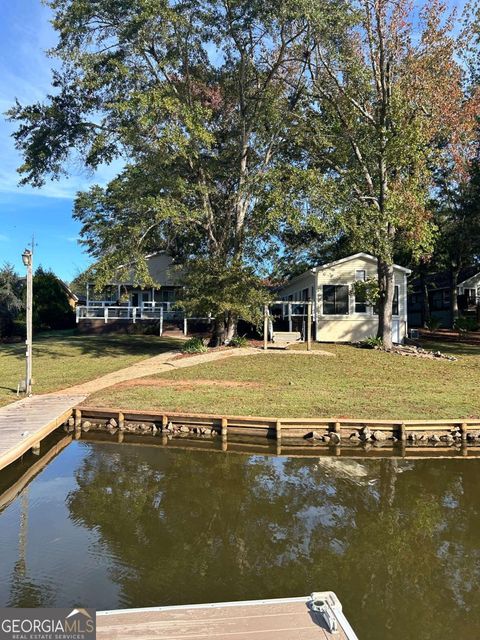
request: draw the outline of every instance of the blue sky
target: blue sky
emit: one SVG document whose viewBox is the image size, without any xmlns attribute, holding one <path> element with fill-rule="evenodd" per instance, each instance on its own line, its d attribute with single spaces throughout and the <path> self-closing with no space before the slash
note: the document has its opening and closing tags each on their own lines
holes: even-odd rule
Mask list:
<svg viewBox="0 0 480 640">
<path fill-rule="evenodd" d="M 89 264 L 89 260 L 78 243 L 79 226 L 71 217 L 74 194 L 95 182 L 104 183 L 114 175 L 114 168 L 105 167 L 94 176 L 78 172 L 58 182 L 49 182 L 40 190 L 27 187 L 18 187 L 18 175 L 15 168 L 22 162 L 10 136 L 13 127 L 0 116 L 0 265 L 6 262 L 13 263 L 19 270 L 23 269 L 21 262 L 21 253 L 35 235 L 35 263 L 54 270 L 59 276 L 68 281 Z M 0 113 L 4 113 L 17 98 L 24 104 L 43 100 L 49 90 L 51 62 L 43 52 L 55 43 L 55 34 L 49 22 L 50 12 L 39 0 L 3 0 L 0 27 Z M 464 0 L 451 0 L 449 4 L 460 9 L 465 5 Z"/>
<path fill-rule="evenodd" d="M 15 168 L 22 162 L 10 136 L 13 126 L 0 116 L 0 266 L 5 262 L 13 263 L 21 272 L 21 253 L 35 235 L 35 263 L 54 270 L 59 276 L 68 281 L 89 264 L 89 260 L 78 243 L 79 226 L 72 218 L 72 203 L 76 192 L 95 182 L 104 183 L 113 175 L 113 170 L 105 168 L 94 176 L 79 172 L 58 182 L 48 182 L 41 190 L 28 187 L 18 187 L 18 175 Z M 49 22 L 50 12 L 39 0 L 5 0 L 2 4 L 2 19 L 0 23 L 0 113 L 4 113 L 17 98 L 24 104 L 43 100 L 50 87 L 50 70 L 52 61 L 47 58 L 44 52 L 55 43 L 55 34 Z"/>
</svg>

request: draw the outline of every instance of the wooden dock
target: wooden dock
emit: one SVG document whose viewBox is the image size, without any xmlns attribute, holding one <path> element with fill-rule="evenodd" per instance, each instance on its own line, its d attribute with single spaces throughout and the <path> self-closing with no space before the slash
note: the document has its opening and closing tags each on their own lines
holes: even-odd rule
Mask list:
<svg viewBox="0 0 480 640">
<path fill-rule="evenodd" d="M 85 396 L 75 395 L 62 395 L 48 394 L 24 399 L 4 407 L 0 409 L 0 470 L 4 468 L 19 458 L 30 449 L 38 447 L 42 440 L 67 420 L 72 414 L 74 407 L 85 399 Z"/>
<path fill-rule="evenodd" d="M 161 640 L 203 640 L 207 638 L 248 640 L 359 640 L 344 615 L 338 598 L 331 592 L 324 592 L 318 595 L 330 603 L 329 610 L 336 621 L 337 630 L 331 632 L 323 615 L 312 609 L 310 597 L 291 598 L 196 605 L 163 607 L 97 612 L 97 640 L 150 640 L 155 637 Z"/>
</svg>

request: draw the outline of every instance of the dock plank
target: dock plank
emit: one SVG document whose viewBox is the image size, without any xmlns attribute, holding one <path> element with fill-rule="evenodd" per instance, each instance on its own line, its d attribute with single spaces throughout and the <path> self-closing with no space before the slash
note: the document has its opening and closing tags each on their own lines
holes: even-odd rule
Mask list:
<svg viewBox="0 0 480 640">
<path fill-rule="evenodd" d="M 47 394 L 24 399 L 0 409 L 0 469 L 4 468 L 13 462 L 57 428 L 69 417 L 74 407 L 85 399 L 84 395 Z"/>
<path fill-rule="evenodd" d="M 307 605 L 307 598 L 292 598 L 245 603 L 229 603 L 214 605 L 173 607 L 105 612 L 97 614 L 97 636 L 99 640 L 148 640 L 155 638 L 166 640 L 203 640 L 207 638 L 230 638 L 234 640 L 344 640 L 355 637 L 346 633 L 342 626 L 342 621 L 337 619 L 340 625 L 338 632 L 332 634 L 327 628 L 322 618 L 312 613 Z"/>
</svg>

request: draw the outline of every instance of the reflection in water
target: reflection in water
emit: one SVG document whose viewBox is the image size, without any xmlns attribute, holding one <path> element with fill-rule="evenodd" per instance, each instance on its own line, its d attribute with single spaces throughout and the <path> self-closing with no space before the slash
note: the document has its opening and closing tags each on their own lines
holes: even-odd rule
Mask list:
<svg viewBox="0 0 480 640">
<path fill-rule="evenodd" d="M 28 523 L 22 516 L 23 493 L 0 513 L 0 605 L 22 606 L 86 606 L 114 608 L 304 595 L 314 590 L 335 590 L 359 636 L 366 639 L 432 639 L 451 635 L 461 639 L 480 637 L 480 602 L 478 596 L 480 557 L 478 542 L 480 514 L 477 484 L 480 460 L 442 460 L 426 461 L 275 458 L 258 455 L 222 455 L 197 451 L 73 442 L 29 485 Z"/>
</svg>

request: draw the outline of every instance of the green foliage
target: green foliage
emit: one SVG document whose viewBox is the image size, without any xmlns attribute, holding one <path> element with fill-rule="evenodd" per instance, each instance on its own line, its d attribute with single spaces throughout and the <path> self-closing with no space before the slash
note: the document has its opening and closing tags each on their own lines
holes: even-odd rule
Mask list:
<svg viewBox="0 0 480 640">
<path fill-rule="evenodd" d="M 65 288 L 63 284 L 52 271 L 46 271 L 40 266 L 34 274 L 33 283 L 33 325 L 35 330 L 46 330 L 65 329 L 75 326 L 75 314 L 70 306 Z"/>
<path fill-rule="evenodd" d="M 249 343 L 248 339 L 244 336 L 235 336 L 229 341 L 229 346 L 240 348 L 247 347 Z"/>
<path fill-rule="evenodd" d="M 381 337 L 375 336 L 370 336 L 356 343 L 356 347 L 367 349 L 373 349 L 383 346 L 383 341 Z"/>
<path fill-rule="evenodd" d="M 305 49 L 307 34 L 302 13 L 293 3 L 277 0 L 267 4 L 258 0 L 241 0 L 227 6 L 214 0 L 194 0 L 188 3 L 139 1 L 90 3 L 83 0 L 48 0 L 60 43 L 51 53 L 58 63 L 54 76 L 55 90 L 45 103 L 24 106 L 17 103 L 8 114 L 18 124 L 14 137 L 25 162 L 20 168 L 23 183 L 41 185 L 48 175 L 56 178 L 64 173 L 68 158 L 74 153 L 91 169 L 120 157 L 127 159 L 122 172 L 105 187 L 95 186 L 75 199 L 75 216 L 82 225 L 81 238 L 91 256 L 97 260 L 95 279 L 99 286 L 123 277 L 133 262 L 135 284 L 151 285 L 144 255 L 167 247 L 180 264 L 193 258 L 212 258 L 227 267 L 232 261 L 261 268 L 272 254 L 278 229 L 287 218 L 298 219 L 304 215 L 305 203 L 301 196 L 319 184 L 314 172 L 304 173 L 301 163 L 292 162 L 286 139 L 300 106 L 301 87 L 305 66 L 298 56 Z"/>
<path fill-rule="evenodd" d="M 15 271 L 13 265 L 5 264 L 0 270 L 0 336 L 12 334 L 14 327 L 14 322 L 20 312 L 24 308 L 23 299 L 23 290 L 24 288 L 23 281 Z"/>
<path fill-rule="evenodd" d="M 181 349 L 183 353 L 203 353 L 208 351 L 208 349 L 201 338 L 196 337 L 192 337 L 183 344 Z"/>
<path fill-rule="evenodd" d="M 370 277 L 365 280 L 359 280 L 354 282 L 352 286 L 355 297 L 357 301 L 365 301 L 370 306 L 375 306 L 378 302 L 380 294 L 378 279 Z"/>
<path fill-rule="evenodd" d="M 425 324 L 426 328 L 433 334 L 440 328 L 442 324 L 440 320 L 432 316 L 431 316 L 426 320 Z"/>
<path fill-rule="evenodd" d="M 209 313 L 215 318 L 223 318 L 227 321 L 229 316 L 240 318 L 258 325 L 263 317 L 263 305 L 269 301 L 269 294 L 252 267 L 246 266 L 238 262 L 223 264 L 210 258 L 201 258 L 188 261 L 185 265 L 183 278 L 185 287 L 182 293 L 183 297 L 178 300 L 178 304 L 186 309 L 187 315 L 198 317 L 207 317 Z"/>
<path fill-rule="evenodd" d="M 461 316 L 455 320 L 454 327 L 460 334 L 464 334 L 478 330 L 478 321 L 474 317 L 466 316 Z"/>
</svg>

